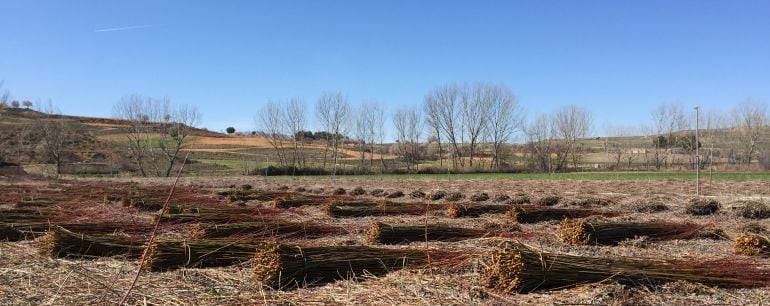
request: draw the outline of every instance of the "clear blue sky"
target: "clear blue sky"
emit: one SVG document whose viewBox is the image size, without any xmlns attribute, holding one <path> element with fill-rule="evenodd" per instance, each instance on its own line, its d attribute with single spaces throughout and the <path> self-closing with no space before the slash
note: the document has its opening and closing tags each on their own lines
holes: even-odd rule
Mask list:
<svg viewBox="0 0 770 306">
<path fill-rule="evenodd" d="M 594 113 L 599 134 L 603 123 L 634 125 L 648 121 L 650 110 L 662 102 L 679 101 L 688 109 L 697 104 L 709 109 L 737 103 L 750 96 L 770 103 L 770 1 L 311 1 L 54 1 L 0 0 L 0 77 L 16 99 L 51 99 L 64 113 L 91 116 L 110 116 L 113 103 L 126 94 L 137 93 L 158 97 L 169 96 L 173 101 L 197 105 L 204 115 L 203 126 L 216 131 L 231 125 L 241 130 L 253 130 L 252 118 L 265 100 L 302 96 L 311 107 L 321 92 L 338 90 L 348 95 L 353 105 L 372 98 L 387 103 L 391 110 L 404 105 L 419 105 L 428 89 L 446 83 L 484 81 L 505 84 L 515 92 L 531 118 L 562 105 L 575 104 L 588 108 Z"/>
</svg>

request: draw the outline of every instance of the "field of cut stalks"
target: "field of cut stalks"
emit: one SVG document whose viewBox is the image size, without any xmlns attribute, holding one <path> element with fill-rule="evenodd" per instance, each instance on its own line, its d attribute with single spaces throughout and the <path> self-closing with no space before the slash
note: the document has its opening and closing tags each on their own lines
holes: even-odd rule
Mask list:
<svg viewBox="0 0 770 306">
<path fill-rule="evenodd" d="M 657 180 L 592 181 L 510 180 L 404 180 L 304 178 L 183 177 L 168 200 L 173 179 L 72 179 L 50 180 L 0 177 L 0 301 L 5 305 L 71 305 L 118 304 L 130 287 L 127 304 L 301 304 L 503 305 L 508 304 L 762 304 L 770 300 L 770 182 L 764 181 L 706 181 L 702 197 L 694 197 L 692 182 Z"/>
</svg>

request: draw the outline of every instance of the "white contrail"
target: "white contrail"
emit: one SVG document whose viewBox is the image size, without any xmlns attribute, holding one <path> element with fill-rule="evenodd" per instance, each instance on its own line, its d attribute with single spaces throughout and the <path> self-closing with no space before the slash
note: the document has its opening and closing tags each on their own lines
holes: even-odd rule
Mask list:
<svg viewBox="0 0 770 306">
<path fill-rule="evenodd" d="M 95 32 L 110 32 L 119 31 L 132 30 L 146 28 L 152 27 L 155 25 L 149 24 L 147 25 L 138 25 L 119 27 L 113 28 L 97 29 L 93 31 Z"/>
</svg>

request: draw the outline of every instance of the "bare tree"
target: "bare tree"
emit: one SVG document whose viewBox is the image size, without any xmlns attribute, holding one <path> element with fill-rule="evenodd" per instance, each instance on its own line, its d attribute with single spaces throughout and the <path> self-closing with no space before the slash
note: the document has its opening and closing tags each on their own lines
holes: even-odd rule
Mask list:
<svg viewBox="0 0 770 306">
<path fill-rule="evenodd" d="M 430 118 L 430 125 L 438 125 L 439 134 L 444 135 L 451 146 L 451 154 L 453 167 L 464 166 L 460 145 L 460 139 L 459 135 L 462 134 L 462 124 L 460 118 L 460 100 L 461 90 L 457 85 L 451 84 L 434 88 L 427 95 L 426 100 L 433 104 L 430 109 L 426 109 Z"/>
<path fill-rule="evenodd" d="M 766 105 L 755 101 L 750 98 L 737 105 L 733 109 L 732 114 L 734 122 L 734 129 L 736 138 L 740 141 L 741 148 L 744 156 L 742 160 L 749 167 L 756 154 L 758 145 L 762 136 L 762 132 L 767 124 L 768 117 Z"/>
<path fill-rule="evenodd" d="M 128 141 L 128 146 L 131 158 L 142 176 L 146 178 L 147 174 L 145 167 L 146 161 L 146 156 L 150 154 L 151 142 L 150 136 L 152 131 L 151 125 L 149 121 L 150 117 L 146 112 L 146 104 L 152 104 L 151 100 L 136 94 L 122 97 L 113 107 L 113 116 L 127 120 L 128 125 L 127 130 L 126 137 Z"/>
<path fill-rule="evenodd" d="M 492 161 L 491 166 L 501 169 L 501 160 L 504 159 L 503 152 L 503 145 L 511 141 L 515 132 L 521 129 L 523 114 L 519 107 L 518 102 L 516 98 L 509 89 L 501 85 L 495 85 L 489 87 L 489 110 L 486 130 L 488 133 L 492 146 Z"/>
<path fill-rule="evenodd" d="M 60 115 L 60 111 L 49 101 L 44 113 L 46 115 L 39 117 L 37 124 L 41 131 L 45 151 L 48 157 L 56 166 L 56 174 L 62 174 L 62 166 L 68 157 L 74 141 L 77 123 L 69 121 Z"/>
<path fill-rule="evenodd" d="M 578 141 L 588 136 L 591 130 L 592 124 L 592 117 L 589 111 L 573 105 L 569 105 L 558 110 L 552 115 L 553 132 L 552 136 L 558 139 L 555 146 L 556 164 L 556 171 L 562 171 L 566 169 L 567 160 L 572 159 L 574 167 L 577 167 L 581 156 L 582 151 L 578 146 Z"/>
<path fill-rule="evenodd" d="M 179 104 L 177 105 L 166 105 L 166 111 L 163 117 L 163 122 L 160 126 L 160 138 L 159 147 L 166 159 L 165 169 L 163 175 L 169 177 L 181 151 L 185 146 L 191 131 L 200 123 L 202 116 L 197 107 L 185 104 Z"/>
<path fill-rule="evenodd" d="M 478 148 L 477 146 L 481 136 L 484 134 L 485 130 L 487 118 L 491 109 L 492 96 L 494 93 L 494 88 L 490 85 L 481 83 L 474 86 L 471 90 L 473 92 L 467 92 L 468 88 L 464 90 L 461 96 L 461 115 L 462 121 L 468 136 L 469 146 L 469 166 L 473 167 L 474 158 Z"/>
<path fill-rule="evenodd" d="M 326 154 L 330 145 L 333 147 L 333 157 L 334 166 L 333 174 L 336 174 L 336 170 L 339 155 L 338 150 L 341 140 L 347 132 L 347 121 L 350 115 L 350 107 L 347 98 L 340 92 L 327 93 L 322 93 L 317 102 L 317 115 L 320 122 L 328 134 L 324 154 L 324 168 L 326 164 Z"/>
<path fill-rule="evenodd" d="M 0 95 L 0 108 L 9 106 L 7 104 L 10 99 L 10 94 L 9 90 L 5 89 Z M 4 85 L 4 81 L 1 81 L 0 79 L 0 89 L 1 91 Z"/>
<path fill-rule="evenodd" d="M 682 130 L 688 128 L 688 122 L 684 114 L 680 105 L 676 103 L 660 104 L 656 109 L 651 112 L 652 125 L 646 128 L 646 134 L 652 138 L 653 154 L 653 163 L 657 170 L 664 166 L 667 168 L 670 163 L 669 157 L 672 152 L 672 148 L 675 147 L 674 133 Z"/>
<path fill-rule="evenodd" d="M 541 170 L 541 171 L 552 172 L 553 166 L 552 156 L 554 151 L 554 147 L 552 139 L 552 130 L 549 116 L 543 113 L 525 128 L 525 135 L 527 139 L 527 146 L 533 166 Z"/>
<path fill-rule="evenodd" d="M 393 113 L 393 123 L 396 130 L 397 138 L 397 148 L 399 156 L 401 156 L 406 163 L 408 169 L 411 169 L 414 165 L 417 170 L 420 157 L 419 141 L 421 132 L 421 127 L 422 123 L 420 111 L 417 109 L 401 109 Z"/>
<path fill-rule="evenodd" d="M 260 134 L 266 139 L 276 152 L 279 163 L 280 166 L 284 166 L 286 160 L 284 148 L 284 141 L 286 140 L 285 129 L 284 121 L 286 117 L 285 111 L 280 104 L 269 100 L 263 107 L 257 117 L 256 120 L 257 129 L 261 130 Z"/>
<path fill-rule="evenodd" d="M 290 99 L 286 105 L 286 108 L 284 113 L 286 125 L 286 130 L 291 136 L 293 145 L 292 166 L 298 165 L 300 167 L 305 167 L 305 156 L 304 151 L 305 145 L 304 130 L 307 122 L 305 110 L 306 108 L 305 102 L 300 98 L 295 97 Z"/>
<path fill-rule="evenodd" d="M 440 110 L 441 104 L 436 95 L 432 94 L 429 94 L 424 97 L 423 107 L 425 115 L 425 123 L 435 138 L 438 146 L 439 167 L 443 169 L 443 159 L 444 161 L 442 142 L 442 126 Z"/>
</svg>

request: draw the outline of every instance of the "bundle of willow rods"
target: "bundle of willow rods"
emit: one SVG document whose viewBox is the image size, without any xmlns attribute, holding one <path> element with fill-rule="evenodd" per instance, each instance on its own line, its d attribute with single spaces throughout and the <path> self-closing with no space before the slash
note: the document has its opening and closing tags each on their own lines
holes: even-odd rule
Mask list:
<svg viewBox="0 0 770 306">
<path fill-rule="evenodd" d="M 422 225 L 391 225 L 380 223 L 373 223 L 370 227 L 367 233 L 367 242 L 371 244 L 381 243 L 382 244 L 393 244 L 406 243 L 418 241 L 457 241 L 482 237 L 488 234 L 487 230 L 456 227 L 452 227 L 445 225 L 434 224 Z"/>
<path fill-rule="evenodd" d="M 94 236 L 77 233 L 72 232 L 61 227 L 54 227 L 36 241 L 36 246 L 39 254 L 53 258 L 70 257 L 80 258 L 87 257 L 105 257 L 119 255 L 126 255 L 130 257 L 135 257 L 140 256 L 146 242 L 142 239 L 135 239 L 130 237 L 116 236 Z"/>
<path fill-rule="evenodd" d="M 253 190 L 232 190 L 228 191 L 218 192 L 219 196 L 227 197 L 230 201 L 248 201 L 252 200 L 263 201 L 273 201 L 275 198 L 287 196 L 296 195 L 296 193 L 284 191 L 275 191 Z"/>
<path fill-rule="evenodd" d="M 148 233 L 152 230 L 153 226 L 149 224 L 122 222 L 75 222 L 45 223 L 37 222 L 35 223 L 11 224 L 6 224 L 0 223 L 0 241 L 6 240 L 11 241 L 30 240 L 36 237 L 45 234 L 52 226 L 60 226 L 64 228 L 81 234 L 100 235 L 119 233 L 134 235 L 139 235 Z"/>
<path fill-rule="evenodd" d="M 520 205 L 512 208 L 506 212 L 505 216 L 509 221 L 521 223 L 534 223 L 547 221 L 560 220 L 567 218 L 583 218 L 596 215 L 600 216 L 611 217 L 618 216 L 618 213 L 610 212 L 604 212 L 599 210 L 591 209 L 561 208 L 557 208 L 544 206 L 528 205 Z"/>
<path fill-rule="evenodd" d="M 325 237 L 331 234 L 337 234 L 344 233 L 344 229 L 335 226 L 309 223 L 291 222 L 276 220 L 270 221 L 260 221 L 219 224 L 209 224 L 203 223 L 192 226 L 189 237 L 191 239 L 219 238 L 237 236 L 260 237 L 279 237 L 284 238 L 295 237 L 299 237 L 308 239 Z"/>
<path fill-rule="evenodd" d="M 280 290 L 350 278 L 367 273 L 375 275 L 383 275 L 391 271 L 404 268 L 418 268 L 427 266 L 429 254 L 432 264 L 461 257 L 453 252 L 434 252 L 428 253 L 424 250 L 392 249 L 375 248 L 364 246 L 324 246 L 304 247 L 281 244 L 267 244 L 257 250 L 253 263 L 253 268 L 256 280 L 264 285 Z"/>
<path fill-rule="evenodd" d="M 561 222 L 559 229 L 559 236 L 563 242 L 574 245 L 598 244 L 601 245 L 616 245 L 623 240 L 630 239 L 641 236 L 645 236 L 653 240 L 662 240 L 685 239 L 699 238 L 706 226 L 693 223 L 683 223 L 659 221 L 645 222 L 633 222 L 591 221 L 572 219 L 566 219 Z"/>
<path fill-rule="evenodd" d="M 450 204 L 447 209 L 446 213 L 447 217 L 453 218 L 466 217 L 478 217 L 482 214 L 488 213 L 495 214 L 501 214 L 506 212 L 512 208 L 508 205 L 482 204 Z"/>
<path fill-rule="evenodd" d="M 301 196 L 286 196 L 275 198 L 272 202 L 272 206 L 275 208 L 287 208 L 300 207 L 306 205 L 319 204 L 325 202 L 322 198 L 317 197 Z"/>
<path fill-rule="evenodd" d="M 736 238 L 734 244 L 734 248 L 735 254 L 751 256 L 755 256 L 759 255 L 766 256 L 770 255 L 770 237 L 762 235 L 754 234 L 742 234 Z"/>
<path fill-rule="evenodd" d="M 334 201 L 327 204 L 325 210 L 328 216 L 333 217 L 352 217 L 375 216 L 408 215 L 421 215 L 425 213 L 426 207 L 432 210 L 446 209 L 445 205 L 417 203 L 400 203 L 384 201 L 380 202 L 375 205 L 365 204 L 366 205 L 356 204 L 352 205 L 345 202 Z"/>
<path fill-rule="evenodd" d="M 187 223 L 192 222 L 197 222 L 220 223 L 249 221 L 271 219 L 283 211 L 279 209 L 267 208 L 200 208 L 190 211 L 186 211 L 182 213 L 170 213 L 162 215 L 161 222 Z M 157 220 L 157 215 L 154 215 L 154 221 Z"/>
<path fill-rule="evenodd" d="M 50 226 L 46 223 L 0 223 L 0 241 L 16 241 L 29 240 L 33 239 L 37 236 L 46 231 Z"/>
<path fill-rule="evenodd" d="M 162 271 L 179 268 L 195 268 L 228 266 L 247 261 L 252 258 L 259 246 L 255 244 L 244 243 L 235 241 L 220 241 L 208 240 L 190 241 L 183 240 L 179 241 L 156 241 L 150 246 L 142 268 L 151 271 Z"/>
<path fill-rule="evenodd" d="M 601 258 L 540 252 L 518 243 L 507 243 L 501 249 L 494 250 L 482 273 L 482 282 L 484 286 L 505 293 L 528 293 L 533 291 L 571 287 L 583 284 L 601 282 L 612 280 L 622 284 L 633 286 L 654 286 L 673 281 L 685 281 L 714 286 L 737 288 L 770 286 L 770 271 L 758 265 L 732 259 L 725 259 L 704 261 L 692 260 L 671 260 L 644 258 Z"/>
</svg>

